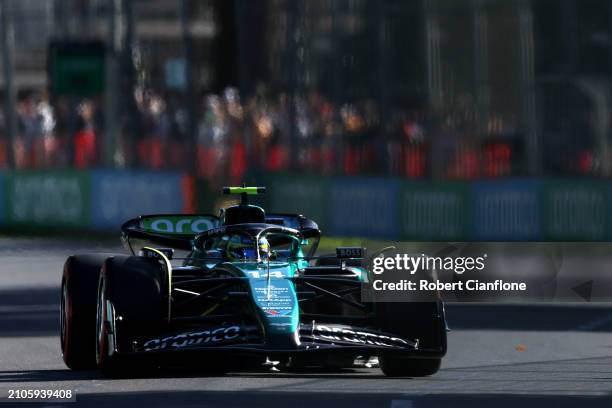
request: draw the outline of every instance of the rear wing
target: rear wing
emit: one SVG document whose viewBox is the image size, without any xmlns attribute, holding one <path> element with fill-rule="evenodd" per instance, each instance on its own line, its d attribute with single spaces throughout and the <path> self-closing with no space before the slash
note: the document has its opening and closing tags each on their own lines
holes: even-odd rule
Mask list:
<svg viewBox="0 0 612 408">
<path fill-rule="evenodd" d="M 136 253 L 132 242 L 136 240 L 142 240 L 166 247 L 178 249 L 191 250 L 192 246 L 192 240 L 198 235 L 206 231 L 219 227 L 221 222 L 218 216 L 207 214 L 158 214 L 156 215 L 143 215 L 125 222 L 121 228 L 123 242 L 131 252 Z M 320 233 L 317 223 L 301 215 L 293 214 L 267 214 L 265 218 L 266 223 L 295 229 L 301 232 L 305 238 L 320 238 Z"/>
<path fill-rule="evenodd" d="M 136 253 L 132 242 L 136 240 L 142 240 L 166 247 L 178 249 L 191 250 L 191 241 L 199 234 L 219 226 L 220 222 L 219 218 L 213 215 L 207 214 L 158 214 L 156 215 L 144 215 L 130 220 L 124 223 L 121 228 L 123 242 L 132 253 Z"/>
</svg>

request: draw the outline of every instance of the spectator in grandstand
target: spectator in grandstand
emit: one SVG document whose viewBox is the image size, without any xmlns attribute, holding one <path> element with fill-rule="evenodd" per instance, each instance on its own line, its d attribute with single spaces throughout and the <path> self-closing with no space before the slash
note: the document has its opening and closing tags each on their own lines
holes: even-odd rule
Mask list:
<svg viewBox="0 0 612 408">
<path fill-rule="evenodd" d="M 42 152 L 39 157 L 38 163 L 40 167 L 50 168 L 56 165 L 56 158 L 59 146 L 58 145 L 55 130 L 56 122 L 54 110 L 49 101 L 46 93 L 43 93 L 38 102 L 36 108 L 41 121 L 42 140 L 42 146 L 39 146 L 38 151 Z"/>
<path fill-rule="evenodd" d="M 74 136 L 74 167 L 80 169 L 95 166 L 98 162 L 97 130 L 95 120 L 95 104 L 90 100 L 83 100 L 78 106 L 77 111 L 78 113 L 77 130 Z"/>
<path fill-rule="evenodd" d="M 15 161 L 18 168 L 36 167 L 36 158 L 38 151 L 34 147 L 40 144 L 42 137 L 42 119 L 37 111 L 34 96 L 30 91 L 21 96 L 17 106 L 18 124 L 18 129 L 17 136 L 14 141 L 15 145 Z"/>
</svg>

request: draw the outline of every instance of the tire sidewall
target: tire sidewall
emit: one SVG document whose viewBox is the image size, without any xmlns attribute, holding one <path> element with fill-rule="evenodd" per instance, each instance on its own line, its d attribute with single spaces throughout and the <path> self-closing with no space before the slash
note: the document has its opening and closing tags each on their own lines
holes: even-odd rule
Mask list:
<svg viewBox="0 0 612 408">
<path fill-rule="evenodd" d="M 95 326 L 96 322 L 95 311 L 97 303 L 97 287 L 100 269 L 104 260 L 111 254 L 86 254 L 70 256 L 65 262 L 60 293 L 60 347 L 64 361 L 69 368 L 77 370 L 95 368 Z"/>
<path fill-rule="evenodd" d="M 103 264 L 98 284 L 97 309 L 96 316 L 97 366 L 107 375 L 115 377 L 125 375 L 135 367 L 130 367 L 129 356 L 130 348 L 133 339 L 143 327 L 155 327 L 161 319 L 161 307 L 163 299 L 161 282 L 163 270 L 158 261 L 147 258 L 131 256 L 118 256 L 107 259 Z M 108 340 L 112 337 L 112 346 Z M 108 314 L 110 308 L 112 316 Z M 113 350 L 108 349 L 113 346 Z"/>
</svg>

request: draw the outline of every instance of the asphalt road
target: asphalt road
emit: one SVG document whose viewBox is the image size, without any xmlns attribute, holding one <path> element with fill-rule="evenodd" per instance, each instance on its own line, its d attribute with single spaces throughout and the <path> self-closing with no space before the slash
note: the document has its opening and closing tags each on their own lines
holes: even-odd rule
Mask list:
<svg viewBox="0 0 612 408">
<path fill-rule="evenodd" d="M 92 249 L 105 252 L 114 249 L 94 242 L 75 242 L 32 239 L 0 238 L 0 400 L 5 399 L 9 389 L 69 389 L 76 392 L 77 403 L 39 404 L 49 406 L 119 406 L 136 405 L 145 407 L 273 407 L 277 406 L 306 407 L 457 407 L 464 406 L 511 407 L 612 407 L 612 304 L 558 305 L 448 305 L 448 318 L 451 328 L 448 354 L 439 373 L 431 378 L 405 379 L 384 378 L 377 369 L 360 369 L 321 373 L 278 373 L 268 372 L 234 373 L 221 377 L 209 377 L 197 372 L 167 372 L 155 377 L 117 380 L 103 378 L 97 372 L 71 372 L 66 369 L 61 359 L 58 336 L 58 297 L 61 268 L 67 255 Z"/>
</svg>

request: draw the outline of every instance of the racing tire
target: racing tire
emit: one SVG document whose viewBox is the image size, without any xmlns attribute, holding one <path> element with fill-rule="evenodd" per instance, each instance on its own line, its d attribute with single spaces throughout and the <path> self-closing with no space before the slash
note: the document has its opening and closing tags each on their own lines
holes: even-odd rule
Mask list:
<svg viewBox="0 0 612 408">
<path fill-rule="evenodd" d="M 441 364 L 441 358 L 427 359 L 422 359 L 406 358 L 391 356 L 381 356 L 380 361 L 380 367 L 385 376 L 392 377 L 421 377 L 433 375 L 439 371 Z"/>
<path fill-rule="evenodd" d="M 408 340 L 418 340 L 420 350 L 427 352 L 435 352 L 437 355 L 426 358 L 412 357 L 404 357 L 400 355 L 379 355 L 380 366 L 384 374 L 388 376 L 405 377 L 420 377 L 434 374 L 439 370 L 442 356 L 447 352 L 447 328 L 443 301 L 436 300 L 427 302 L 413 302 L 377 303 L 377 325 L 383 331 Z"/>
<path fill-rule="evenodd" d="M 413 302 L 377 303 L 377 325 L 383 331 L 411 340 L 419 339 L 419 348 L 433 350 L 437 350 L 442 354 L 446 354 L 447 342 L 447 328 L 443 301 L 431 301 L 429 302 Z"/>
<path fill-rule="evenodd" d="M 162 305 L 165 298 L 162 294 L 164 286 L 163 279 L 165 275 L 164 270 L 159 261 L 148 258 L 132 256 L 117 256 L 107 259 L 103 264 L 98 283 L 97 291 L 96 326 L 96 343 L 95 354 L 97 366 L 108 377 L 130 377 L 142 373 L 145 366 L 139 362 L 131 359 L 129 354 L 133 335 L 148 330 L 154 330 L 162 319 Z"/>
<path fill-rule="evenodd" d="M 73 255 L 66 260 L 63 271 L 60 296 L 60 340 L 63 359 L 67 367 L 73 370 L 87 370 L 96 368 L 95 342 L 96 336 L 96 323 L 97 289 L 101 265 L 111 254 L 88 254 L 86 255 Z"/>
</svg>

